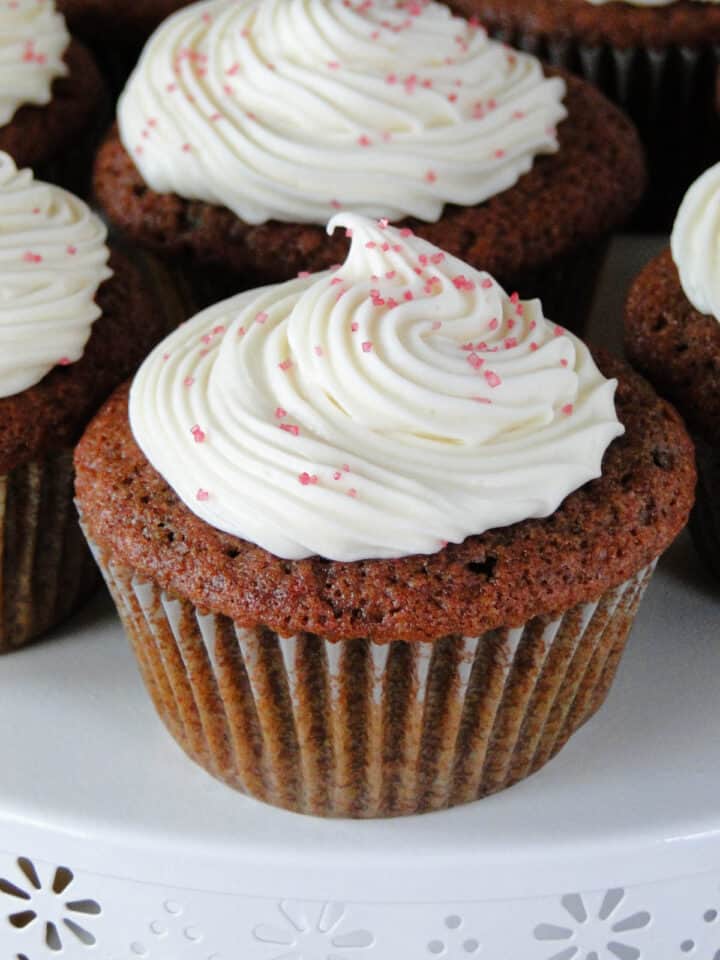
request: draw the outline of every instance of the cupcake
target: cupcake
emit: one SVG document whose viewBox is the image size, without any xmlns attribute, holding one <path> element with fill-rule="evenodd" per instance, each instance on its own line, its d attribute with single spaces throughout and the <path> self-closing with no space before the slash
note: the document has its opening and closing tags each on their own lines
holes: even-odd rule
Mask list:
<svg viewBox="0 0 720 960">
<path fill-rule="evenodd" d="M 636 222 L 646 229 L 668 229 L 684 192 L 695 177 L 720 156 L 720 124 L 714 108 L 715 77 L 720 45 L 720 5 L 714 0 L 490 0 L 449 0 L 451 6 L 465 16 L 477 15 L 491 34 L 591 81 L 625 109 L 639 128 L 649 155 L 650 187 Z"/>
<path fill-rule="evenodd" d="M 80 531 L 73 505 L 72 449 L 89 420 L 111 391 L 136 368 L 150 348 L 170 330 L 178 318 L 174 292 L 168 288 L 164 271 L 145 260 L 105 245 L 105 227 L 80 199 L 61 189 L 35 180 L 29 170 L 18 171 L 10 157 L 0 153 L 0 216 L 3 227 L 0 243 L 0 278 L 3 294 L 0 310 L 0 571 L 0 653 L 22 646 L 71 613 L 96 584 L 96 573 Z"/>
<path fill-rule="evenodd" d="M 691 187 L 680 208 L 673 231 L 671 248 L 649 263 L 635 281 L 627 301 L 625 335 L 626 351 L 632 363 L 650 379 L 660 393 L 672 400 L 689 425 L 696 444 L 699 476 L 697 503 L 690 522 L 695 541 L 709 567 L 720 578 L 720 168 L 719 164 L 709 170 Z"/>
<path fill-rule="evenodd" d="M 341 237 L 327 243 L 323 226 L 336 208 L 399 221 L 443 249 L 492 271 L 508 287 L 542 297 L 556 319 L 577 324 L 585 314 L 608 233 L 630 215 L 644 187 L 643 157 L 634 129 L 610 103 L 582 81 L 545 73 L 538 60 L 488 40 L 485 32 L 436 3 L 404 5 L 387 0 L 350 7 L 341 0 L 322 0 L 323 29 L 298 5 L 252 0 L 211 0 L 174 15 L 153 35 L 118 105 L 118 125 L 100 150 L 95 169 L 95 192 L 110 221 L 137 243 L 170 256 L 220 268 L 212 280 L 222 289 L 286 280 L 299 272 L 324 270 L 343 257 Z"/>
<path fill-rule="evenodd" d="M 179 9 L 189 4 L 193 0 L 143 0 L 139 3 L 126 0 L 57 0 L 58 9 L 64 14 L 71 30 L 95 51 L 104 69 L 110 73 L 110 79 L 120 88 L 135 64 L 144 43 L 155 28 L 167 17 Z"/>
<path fill-rule="evenodd" d="M 90 145 L 96 135 L 104 103 L 104 85 L 93 58 L 79 42 L 71 38 L 62 15 L 56 11 L 52 0 L 17 0 L 12 3 L 4 3 L 0 12 L 0 151 L 8 152 L 19 166 L 29 166 L 52 180 L 78 188 L 86 186 L 90 163 Z"/>
<path fill-rule="evenodd" d="M 609 356 L 596 361 L 580 340 L 544 317 L 540 302 L 507 295 L 493 279 L 409 232 L 350 213 L 334 218 L 328 230 L 352 235 L 348 257 L 338 269 L 243 293 L 199 314 L 155 348 L 129 387 L 114 393 L 76 448 L 77 496 L 81 519 L 132 642 L 146 685 L 166 726 L 189 756 L 232 787 L 283 808 L 325 816 L 378 817 L 440 809 L 497 792 L 540 768 L 601 705 L 614 676 L 640 598 L 658 557 L 687 521 L 695 480 L 692 447 L 678 416 L 640 377 Z"/>
</svg>

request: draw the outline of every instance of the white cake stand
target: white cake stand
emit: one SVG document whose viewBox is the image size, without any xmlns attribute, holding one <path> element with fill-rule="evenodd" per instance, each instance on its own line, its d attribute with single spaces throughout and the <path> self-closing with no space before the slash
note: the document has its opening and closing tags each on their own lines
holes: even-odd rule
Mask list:
<svg viewBox="0 0 720 960">
<path fill-rule="evenodd" d="M 606 706 L 547 768 L 505 793 L 449 812 L 385 822 L 320 821 L 282 812 L 243 798 L 206 775 L 183 756 L 157 721 L 109 602 L 102 596 L 51 640 L 0 660 L 0 960 L 398 960 L 629 960 L 720 959 L 720 592 L 702 570 L 685 536 L 664 558 L 649 590 L 617 681 Z"/>
</svg>

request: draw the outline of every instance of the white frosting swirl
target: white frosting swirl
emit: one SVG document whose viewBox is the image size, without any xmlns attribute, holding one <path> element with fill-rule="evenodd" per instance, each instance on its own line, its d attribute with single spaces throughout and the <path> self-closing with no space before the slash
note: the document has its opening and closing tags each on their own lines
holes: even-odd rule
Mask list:
<svg viewBox="0 0 720 960">
<path fill-rule="evenodd" d="M 571 491 L 598 475 L 607 445 L 623 431 L 614 411 L 615 382 L 602 377 L 582 341 L 543 318 L 540 302 L 510 297 L 489 277 L 418 238 L 352 213 L 331 220 L 329 231 L 346 224 L 353 237 L 347 261 L 337 269 L 240 294 L 201 313 L 168 337 L 148 358 L 135 378 L 130 397 L 131 430 L 146 456 L 194 513 L 215 527 L 255 543 L 284 559 L 318 555 L 341 561 L 435 552 L 447 541 L 459 542 L 484 530 L 551 514 Z"/>
<path fill-rule="evenodd" d="M 54 366 L 71 364 L 81 357 L 93 323 L 101 313 L 94 300 L 98 287 L 112 273 L 106 266 L 110 252 L 105 244 L 106 228 L 80 199 L 56 186 L 34 180 L 31 170 L 18 171 L 8 154 L 0 153 L 0 398 L 16 394 L 38 383 Z"/>
<path fill-rule="evenodd" d="M 325 223 L 335 207 L 393 219 L 413 215 L 429 222 L 438 220 L 446 203 L 475 205 L 510 187 L 531 168 L 535 155 L 557 151 L 556 124 L 565 117 L 563 80 L 545 78 L 539 60 L 489 40 L 484 31 L 429 0 L 212 0 L 194 5 L 168 19 L 151 38 L 118 106 L 120 138 L 151 189 L 225 206 L 248 224 L 270 221 Z"/>
<path fill-rule="evenodd" d="M 0 126 L 9 123 L 19 107 L 26 104 L 47 105 L 52 97 L 51 87 L 55 79 L 68 73 L 63 57 L 70 39 L 63 16 L 56 11 L 53 0 L 0 0 Z"/>
<path fill-rule="evenodd" d="M 672 232 L 671 245 L 673 258 L 677 267 L 684 292 L 690 302 L 700 313 L 714 315 L 720 322 L 720 163 L 705 172 L 689 189 L 679 209 Z"/>
</svg>

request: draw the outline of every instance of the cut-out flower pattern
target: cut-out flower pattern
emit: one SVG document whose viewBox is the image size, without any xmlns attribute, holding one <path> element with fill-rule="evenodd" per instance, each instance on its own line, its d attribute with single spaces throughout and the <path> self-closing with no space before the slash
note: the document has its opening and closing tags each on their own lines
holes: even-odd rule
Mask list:
<svg viewBox="0 0 720 960">
<path fill-rule="evenodd" d="M 100 906 L 95 900 L 74 898 L 70 892 L 75 877 L 69 868 L 60 866 L 48 872 L 42 871 L 29 859 L 21 856 L 17 861 L 17 875 L 15 879 L 0 877 L 0 894 L 9 924 L 20 932 L 33 928 L 39 930 L 44 945 L 51 951 L 59 953 L 67 949 L 74 953 L 77 947 L 93 947 L 97 939 L 86 924 L 102 912 Z M 41 873 L 45 873 L 45 882 L 41 877 Z"/>
<path fill-rule="evenodd" d="M 292 901 L 283 901 L 277 905 L 284 922 L 277 925 L 257 925 L 252 932 L 257 941 L 280 948 L 279 952 L 268 955 L 268 960 L 360 960 L 360 953 L 373 946 L 375 941 L 372 933 L 362 929 L 342 930 L 346 912 L 344 904 L 334 902 L 309 904 Z"/>
<path fill-rule="evenodd" d="M 607 891 L 603 896 L 595 918 L 580 894 L 568 894 L 561 898 L 561 905 L 572 921 L 572 925 L 544 923 L 537 926 L 534 931 L 535 940 L 556 944 L 555 952 L 549 954 L 547 960 L 641 960 L 641 950 L 634 943 L 626 941 L 634 939 L 633 935 L 647 927 L 651 919 L 648 911 L 641 911 L 622 916 L 617 913 L 625 897 L 624 890 L 618 888 Z"/>
<path fill-rule="evenodd" d="M 460 958 L 467 960 L 478 955 L 481 949 L 481 945 L 474 935 L 468 933 L 464 928 L 464 921 L 461 916 L 454 914 L 445 917 L 444 926 L 449 933 L 444 933 L 441 939 L 430 940 L 427 944 L 427 952 L 430 957 L 436 957 L 443 960 L 454 960 Z"/>
</svg>

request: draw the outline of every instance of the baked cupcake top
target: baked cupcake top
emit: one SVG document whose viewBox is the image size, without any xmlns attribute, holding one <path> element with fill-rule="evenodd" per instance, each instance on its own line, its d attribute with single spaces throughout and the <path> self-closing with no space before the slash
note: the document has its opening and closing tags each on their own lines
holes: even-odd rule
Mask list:
<svg viewBox="0 0 720 960">
<path fill-rule="evenodd" d="M 642 7 L 663 6 L 668 6 L 678 1 L 676 0 L 588 0 L 591 4 L 598 5 L 610 2 L 624 2 L 634 6 Z M 720 0 L 696 0 L 696 2 L 715 3 L 720 2 Z"/>
<path fill-rule="evenodd" d="M 713 316 L 720 321 L 720 163 L 705 172 L 690 188 L 681 204 L 673 229 L 671 243 L 672 255 L 678 270 L 683 289 L 688 300 L 698 312 Z"/>
<path fill-rule="evenodd" d="M 521 302 L 516 294 L 508 296 L 494 280 L 406 231 L 352 213 L 333 218 L 328 231 L 344 226 L 352 244 L 345 263 L 334 270 L 243 293 L 198 315 L 159 345 L 135 376 L 129 414 L 137 444 L 191 511 L 216 528 L 256 543 L 278 557 L 294 559 L 316 555 L 344 561 L 436 552 L 447 543 L 533 517 L 550 516 L 570 492 L 600 475 L 603 455 L 611 441 L 623 432 L 613 405 L 616 381 L 603 378 L 581 340 L 544 318 L 539 301 Z"/>
<path fill-rule="evenodd" d="M 0 127 L 10 122 L 18 109 L 25 104 L 47 105 L 52 97 L 52 86 L 55 79 L 68 74 L 68 68 L 63 59 L 70 40 L 64 19 L 55 9 L 53 0 L 7 0 L 0 4 Z"/>
<path fill-rule="evenodd" d="M 0 152 L 0 284 L 2 291 L 0 302 L 0 398 L 12 396 L 38 383 L 56 365 L 69 365 L 80 359 L 100 310 L 94 300 L 101 283 L 111 275 L 105 227 L 83 201 L 61 188 L 34 179 L 31 170 L 18 171 L 11 157 Z"/>
<path fill-rule="evenodd" d="M 271 220 L 324 224 L 334 208 L 393 218 L 413 216 L 432 223 L 439 219 L 446 204 L 476 205 L 509 188 L 531 168 L 535 155 L 557 151 L 556 124 L 565 117 L 563 79 L 546 77 L 538 60 L 489 40 L 478 25 L 452 16 L 445 6 L 426 0 L 398 3 L 393 0 L 351 3 L 346 0 L 207 0 L 169 18 L 152 37 L 120 101 L 118 115 L 120 136 L 147 184 L 155 192 L 170 193 L 227 207 L 248 224 Z"/>
</svg>

